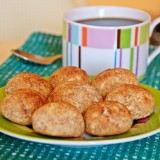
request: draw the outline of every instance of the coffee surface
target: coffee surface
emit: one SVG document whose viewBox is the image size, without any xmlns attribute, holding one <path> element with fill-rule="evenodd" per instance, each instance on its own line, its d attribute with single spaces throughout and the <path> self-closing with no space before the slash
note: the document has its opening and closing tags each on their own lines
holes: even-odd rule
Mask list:
<svg viewBox="0 0 160 160">
<path fill-rule="evenodd" d="M 96 18 L 92 19 L 84 19 L 78 20 L 75 22 L 88 25 L 97 26 L 105 26 L 103 27 L 107 26 L 105 27 L 110 26 L 110 27 L 114 26 L 112 27 L 117 26 L 125 26 L 134 25 L 142 22 L 142 21 L 135 19 L 119 18 Z"/>
</svg>

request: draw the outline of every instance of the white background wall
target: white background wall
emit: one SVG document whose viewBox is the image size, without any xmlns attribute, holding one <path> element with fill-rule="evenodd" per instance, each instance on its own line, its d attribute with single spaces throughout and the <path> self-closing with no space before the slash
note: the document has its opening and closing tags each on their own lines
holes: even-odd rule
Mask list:
<svg viewBox="0 0 160 160">
<path fill-rule="evenodd" d="M 0 0 L 0 40 L 25 39 L 23 38 L 25 38 L 34 31 L 41 31 L 51 33 L 62 34 L 62 24 L 63 16 L 64 12 L 70 9 L 76 7 L 86 5 L 84 1 L 85 0 Z"/>
</svg>

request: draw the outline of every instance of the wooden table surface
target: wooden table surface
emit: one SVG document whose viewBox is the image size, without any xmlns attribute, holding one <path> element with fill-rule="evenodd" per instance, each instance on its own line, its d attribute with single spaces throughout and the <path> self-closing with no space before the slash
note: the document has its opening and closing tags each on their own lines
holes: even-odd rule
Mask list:
<svg viewBox="0 0 160 160">
<path fill-rule="evenodd" d="M 5 41 L 0 41 L 0 65 L 12 54 L 11 49 L 15 49 L 21 46 L 24 42 L 24 40 L 7 40 Z"/>
</svg>

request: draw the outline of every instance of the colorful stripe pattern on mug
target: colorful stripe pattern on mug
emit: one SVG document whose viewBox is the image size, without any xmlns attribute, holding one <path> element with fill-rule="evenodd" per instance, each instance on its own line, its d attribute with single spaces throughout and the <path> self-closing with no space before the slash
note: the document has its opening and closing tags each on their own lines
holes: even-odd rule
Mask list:
<svg viewBox="0 0 160 160">
<path fill-rule="evenodd" d="M 138 27 L 119 29 L 111 29 L 107 28 L 102 30 L 102 29 L 91 28 L 83 27 L 82 28 L 78 26 L 73 24 L 67 23 L 64 21 L 63 33 L 63 37 L 64 37 L 66 41 L 71 42 L 72 44 L 89 47 L 90 48 L 112 49 L 117 48 L 131 48 L 138 45 L 141 45 L 149 41 L 149 23 L 142 25 Z M 68 33 L 67 31 L 68 29 Z M 100 38 L 100 42 L 99 40 Z"/>
<path fill-rule="evenodd" d="M 113 68 L 120 67 L 126 68 L 134 72 L 137 76 L 141 76 L 144 72 L 143 66 L 146 66 L 145 61 L 141 53 L 148 53 L 147 49 L 149 45 L 149 24 L 144 24 L 146 25 L 131 28 L 127 29 L 128 28 L 122 29 L 107 29 L 101 30 L 93 28 L 89 28 L 83 27 L 81 28 L 75 25 L 64 22 L 63 35 L 64 40 L 66 44 L 66 57 L 64 64 L 67 65 L 74 65 L 85 69 L 85 66 L 90 66 L 90 68 L 96 68 L 91 64 L 91 60 L 93 62 L 96 56 L 96 62 L 99 66 Z M 93 50 L 91 50 L 95 48 L 99 50 L 98 52 L 99 54 L 93 56 Z M 113 54 L 108 54 L 112 50 Z M 92 75 L 92 70 L 88 73 Z M 101 63 L 103 58 L 104 62 L 105 63 Z M 85 59 L 83 58 L 85 54 Z"/>
</svg>

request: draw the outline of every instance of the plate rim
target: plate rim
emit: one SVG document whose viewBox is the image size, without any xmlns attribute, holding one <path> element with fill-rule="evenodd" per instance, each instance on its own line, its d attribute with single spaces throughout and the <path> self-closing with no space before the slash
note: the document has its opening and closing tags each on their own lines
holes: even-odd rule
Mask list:
<svg viewBox="0 0 160 160">
<path fill-rule="evenodd" d="M 2 133 L 15 138 L 28 141 L 31 142 L 41 143 L 46 144 L 58 145 L 71 146 L 99 146 L 103 145 L 116 144 L 130 142 L 146 138 L 160 132 L 160 128 L 157 129 L 143 134 L 137 135 L 130 137 L 121 138 L 117 139 L 108 139 L 102 140 L 104 139 L 99 139 L 88 141 L 78 140 L 70 141 L 72 140 L 50 139 L 45 139 L 37 137 L 33 137 L 19 134 L 17 134 L 13 132 L 5 130 L 6 129 L 0 130 L 1 134 Z"/>
</svg>

